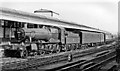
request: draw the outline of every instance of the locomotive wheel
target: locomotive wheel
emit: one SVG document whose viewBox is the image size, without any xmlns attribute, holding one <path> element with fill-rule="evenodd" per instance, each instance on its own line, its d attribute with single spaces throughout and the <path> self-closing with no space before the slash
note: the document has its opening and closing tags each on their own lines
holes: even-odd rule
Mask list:
<svg viewBox="0 0 120 71">
<path fill-rule="evenodd" d="M 51 54 L 54 52 L 54 48 L 53 47 L 55 46 L 51 45 L 49 47 L 50 52 L 48 53 Z"/>
<path fill-rule="evenodd" d="M 76 50 L 77 46 L 77 44 L 74 44 L 74 50 Z"/>
<path fill-rule="evenodd" d="M 45 46 L 43 45 L 42 44 L 41 49 L 45 49 Z"/>
<path fill-rule="evenodd" d="M 49 54 L 52 54 L 53 52 L 54 51 L 50 51 Z"/>
<path fill-rule="evenodd" d="M 52 54 L 53 52 L 53 45 L 49 45 L 49 50 L 50 50 L 49 54 Z"/>
<path fill-rule="evenodd" d="M 60 53 L 61 50 L 59 45 L 56 45 L 56 49 L 57 47 L 56 53 Z"/>
<path fill-rule="evenodd" d="M 36 52 L 34 52 L 34 56 L 37 56 L 39 54 Z"/>
<path fill-rule="evenodd" d="M 49 54 L 52 54 L 54 50 L 53 47 L 53 45 L 49 45 L 49 50 L 50 50 Z"/>
<path fill-rule="evenodd" d="M 79 49 L 79 44 L 76 44 L 76 50 Z"/>
<path fill-rule="evenodd" d="M 45 55 L 45 51 L 41 51 L 40 53 L 41 55 Z"/>
<path fill-rule="evenodd" d="M 21 59 L 22 58 L 26 58 L 28 55 L 27 51 L 25 50 L 26 51 L 21 51 L 20 54 Z"/>
<path fill-rule="evenodd" d="M 41 50 L 39 51 L 40 55 L 44 55 L 45 53 L 45 51 L 43 50 Z M 45 49 L 45 45 L 43 45 L 42 44 L 41 49 Z"/>
<path fill-rule="evenodd" d="M 68 51 L 72 50 L 72 47 L 69 43 L 68 47 Z"/>
<path fill-rule="evenodd" d="M 68 51 L 68 45 L 65 45 L 65 52 Z"/>
<path fill-rule="evenodd" d="M 75 48 L 75 45 L 73 44 L 72 45 L 71 43 L 70 48 L 72 52 Z"/>
</svg>

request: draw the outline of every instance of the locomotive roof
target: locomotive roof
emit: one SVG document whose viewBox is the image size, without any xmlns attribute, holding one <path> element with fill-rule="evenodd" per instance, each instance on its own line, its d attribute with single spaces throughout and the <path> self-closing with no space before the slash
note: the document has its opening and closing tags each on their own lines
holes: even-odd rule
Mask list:
<svg viewBox="0 0 120 71">
<path fill-rule="evenodd" d="M 25 12 L 16 10 L 15 9 L 3 8 L 4 7 L 0 8 L 0 15 L 1 13 L 0 19 L 13 20 L 13 21 L 24 22 L 31 23 L 40 24 L 44 25 L 42 24 L 46 25 L 50 25 L 62 27 L 69 28 L 79 29 L 84 30 L 93 31 L 100 32 L 104 32 L 101 30 L 99 30 L 95 28 L 89 27 L 84 25 L 80 25 L 72 22 L 65 21 L 60 19 L 49 17 L 44 16 L 32 13 Z"/>
</svg>

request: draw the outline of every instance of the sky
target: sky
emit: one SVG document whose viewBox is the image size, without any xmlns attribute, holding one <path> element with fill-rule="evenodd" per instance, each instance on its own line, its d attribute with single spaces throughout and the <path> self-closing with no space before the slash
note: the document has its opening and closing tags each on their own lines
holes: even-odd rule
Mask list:
<svg viewBox="0 0 120 71">
<path fill-rule="evenodd" d="M 107 31 L 113 34 L 116 34 L 118 31 L 118 1 L 120 0 L 27 0 L 29 1 L 25 0 L 1 0 L 0 5 L 0 7 L 3 7 L 10 8 L 23 11 L 27 12 L 31 12 L 33 13 L 34 11 L 42 8 L 43 9 L 47 9 L 51 10 L 60 14 L 59 16 L 54 16 L 56 17 L 67 21 L 74 22 L 78 24 L 86 25 L 92 27 Z"/>
</svg>

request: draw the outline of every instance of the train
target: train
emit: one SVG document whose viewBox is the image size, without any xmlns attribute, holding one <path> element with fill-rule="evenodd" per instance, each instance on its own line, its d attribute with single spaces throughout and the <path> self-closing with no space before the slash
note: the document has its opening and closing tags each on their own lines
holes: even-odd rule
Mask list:
<svg viewBox="0 0 120 71">
<path fill-rule="evenodd" d="M 42 16 L 37 14 L 37 15 L 33 13 L 29 13 L 17 10 L 5 8 L 0 8 L 0 41 L 3 42 L 10 42 L 10 44 L 6 46 L 4 46 L 5 51 L 5 56 L 11 56 L 26 57 L 30 55 L 43 55 L 47 53 L 58 53 L 63 52 L 80 49 L 84 49 L 86 48 L 104 44 L 109 42 L 110 43 L 112 39 L 112 34 L 104 32 L 94 28 L 82 25 L 80 25 L 75 23 L 62 20 L 50 17 Z"/>
</svg>

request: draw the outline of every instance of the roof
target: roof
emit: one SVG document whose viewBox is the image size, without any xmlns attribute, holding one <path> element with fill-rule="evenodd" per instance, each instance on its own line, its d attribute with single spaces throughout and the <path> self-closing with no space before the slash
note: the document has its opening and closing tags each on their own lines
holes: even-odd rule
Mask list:
<svg viewBox="0 0 120 71">
<path fill-rule="evenodd" d="M 5 8 L 1 7 L 3 8 L 0 7 L 0 16 L 1 14 L 0 19 L 12 20 L 22 22 L 32 23 L 39 24 L 49 25 L 58 26 L 69 28 L 81 29 L 86 30 L 93 31 L 102 32 L 104 31 L 98 30 L 98 29 L 83 25 L 80 25 L 73 22 L 70 22 L 55 18 L 51 17 L 48 17 L 36 14 L 32 13 L 25 12 L 13 9 Z"/>
</svg>

